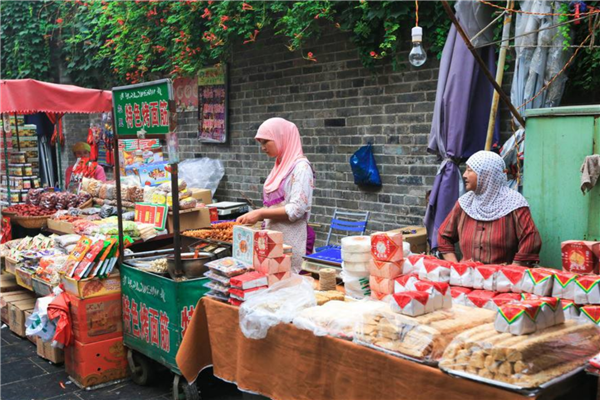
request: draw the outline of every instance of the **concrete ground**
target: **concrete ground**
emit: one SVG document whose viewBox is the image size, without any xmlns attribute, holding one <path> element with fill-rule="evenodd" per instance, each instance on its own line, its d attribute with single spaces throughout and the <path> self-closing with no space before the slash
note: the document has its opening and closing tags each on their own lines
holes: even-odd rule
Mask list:
<svg viewBox="0 0 600 400">
<path fill-rule="evenodd" d="M 164 371 L 153 385 L 144 387 L 135 384 L 129 380 L 118 384 L 91 391 L 81 389 L 71 382 L 62 365 L 55 365 L 37 355 L 36 346 L 26 339 L 22 339 L 14 334 L 4 324 L 1 330 L 0 361 L 0 399 L 5 400 L 138 400 L 163 400 L 172 399 L 171 390 L 173 376 L 170 371 Z M 212 369 L 204 370 L 198 381 L 202 400 L 237 400 L 248 399 L 249 396 L 237 390 L 236 386 L 219 380 L 212 375 Z"/>
</svg>

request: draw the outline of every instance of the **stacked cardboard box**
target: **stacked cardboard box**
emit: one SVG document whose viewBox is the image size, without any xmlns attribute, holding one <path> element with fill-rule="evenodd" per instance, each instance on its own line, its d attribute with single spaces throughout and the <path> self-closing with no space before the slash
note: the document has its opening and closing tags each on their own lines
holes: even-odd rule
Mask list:
<svg viewBox="0 0 600 400">
<path fill-rule="evenodd" d="M 291 276 L 291 255 L 284 254 L 283 237 L 283 233 L 277 231 L 267 230 L 258 230 L 254 232 L 253 249 L 253 266 L 255 270 L 266 275 L 269 287 L 270 286 Z"/>
</svg>

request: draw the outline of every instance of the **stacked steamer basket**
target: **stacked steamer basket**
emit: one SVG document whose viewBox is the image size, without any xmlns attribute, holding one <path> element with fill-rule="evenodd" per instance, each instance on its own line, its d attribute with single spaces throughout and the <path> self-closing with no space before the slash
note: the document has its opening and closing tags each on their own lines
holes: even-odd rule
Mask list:
<svg viewBox="0 0 600 400">
<path fill-rule="evenodd" d="M 353 236 L 344 238 L 341 240 L 342 248 L 341 252 L 342 260 L 342 277 L 345 287 L 346 295 L 357 299 L 361 299 L 370 295 L 369 282 L 369 264 L 372 258 L 371 253 L 371 241 L 369 236 Z"/>
<path fill-rule="evenodd" d="M 380 300 L 389 295 L 394 294 L 394 280 L 401 275 L 412 271 L 405 271 L 404 264 L 404 248 L 402 232 L 376 232 L 371 235 L 371 252 L 372 258 L 369 263 L 369 284 L 371 291 L 371 297 Z"/>
</svg>

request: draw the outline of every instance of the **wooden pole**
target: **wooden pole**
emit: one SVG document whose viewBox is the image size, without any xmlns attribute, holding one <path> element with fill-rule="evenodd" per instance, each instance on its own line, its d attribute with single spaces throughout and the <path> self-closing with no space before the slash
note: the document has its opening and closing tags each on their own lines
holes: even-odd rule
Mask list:
<svg viewBox="0 0 600 400">
<path fill-rule="evenodd" d="M 523 127 L 525 127 L 525 121 L 523 118 L 511 102 L 509 98 L 498 84 L 487 67 L 485 63 L 472 44 L 470 40 L 462 28 L 447 0 L 442 0 L 442 4 L 446 12 L 450 18 L 460 36 L 462 37 L 467 47 L 474 57 L 483 72 L 499 95 L 501 100 L 506 104 L 512 114 Z"/>
<path fill-rule="evenodd" d="M 512 19 L 512 12 L 506 12 L 503 25 L 502 42 L 499 55 L 498 65 L 496 73 L 496 81 L 499 86 L 502 86 L 506 56 L 508 48 Z M 485 150 L 487 151 L 491 150 L 493 139 L 495 124 L 498 111 L 499 97 L 499 93 L 495 90 L 490 112 L 490 116 L 485 146 Z M 507 3 L 507 8 L 512 10 L 514 2 L 510 0 Z"/>
</svg>

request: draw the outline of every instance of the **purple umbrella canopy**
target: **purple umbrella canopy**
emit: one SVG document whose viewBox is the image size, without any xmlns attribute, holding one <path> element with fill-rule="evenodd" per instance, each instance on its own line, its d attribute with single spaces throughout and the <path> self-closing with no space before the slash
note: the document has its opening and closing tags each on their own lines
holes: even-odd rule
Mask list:
<svg viewBox="0 0 600 400">
<path fill-rule="evenodd" d="M 431 192 L 424 221 L 428 234 L 428 239 L 432 250 L 437 247 L 438 229 L 452 209 L 464 188 L 459 165 L 476 152 L 484 149 L 494 89 L 479 67 L 475 59 L 453 25 L 450 30 L 443 50 L 439 73 L 434 112 L 428 147 L 429 152 L 437 155 L 441 162 Z M 468 36 L 472 37 L 491 22 L 491 8 L 480 3 L 463 0 L 456 4 L 457 17 Z M 496 55 L 494 46 L 486 46 L 477 50 L 486 62 L 489 70 L 494 74 L 496 69 Z M 492 30 L 489 29 L 478 37 L 474 45 L 478 46 L 491 41 Z M 499 121 L 497 117 L 493 142 L 497 143 L 499 139 Z"/>
</svg>

